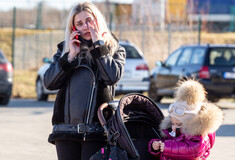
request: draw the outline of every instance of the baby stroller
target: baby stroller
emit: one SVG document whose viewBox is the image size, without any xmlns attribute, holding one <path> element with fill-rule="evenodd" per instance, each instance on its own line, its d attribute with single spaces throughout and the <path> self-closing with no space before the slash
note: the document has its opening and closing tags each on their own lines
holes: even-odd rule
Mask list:
<svg viewBox="0 0 235 160">
<path fill-rule="evenodd" d="M 122 149 L 126 151 L 129 159 L 142 160 L 150 160 L 154 159 L 148 152 L 148 143 L 151 139 L 156 138 L 161 139 L 159 132 L 159 125 L 164 116 L 162 112 L 155 102 L 154 102 L 149 98 L 145 96 L 140 94 L 132 93 L 133 94 L 128 94 L 122 97 L 119 102 L 115 102 L 105 103 L 100 106 L 97 112 L 99 120 L 105 131 L 106 132 L 109 143 L 117 145 Z M 114 114 L 106 121 L 104 117 L 104 110 L 108 108 L 113 108 Z"/>
</svg>

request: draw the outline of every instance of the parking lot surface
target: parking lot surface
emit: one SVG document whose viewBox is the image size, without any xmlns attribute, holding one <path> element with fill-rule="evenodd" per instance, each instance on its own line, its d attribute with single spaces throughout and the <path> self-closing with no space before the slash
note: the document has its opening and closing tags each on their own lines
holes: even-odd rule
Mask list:
<svg viewBox="0 0 235 160">
<path fill-rule="evenodd" d="M 51 132 L 52 129 L 51 124 L 51 119 L 53 107 L 53 100 L 46 102 L 39 102 L 33 99 L 12 99 L 8 106 L 0 106 L 0 118 L 1 116 L 0 125 L 0 160 L 55 160 L 57 159 L 54 145 L 48 143 L 47 140 L 48 136 Z M 234 149 L 235 139 L 235 103 L 230 101 L 223 100 L 216 104 L 222 108 L 225 116 L 223 124 L 217 132 L 215 144 L 208 159 L 209 160 L 234 159 L 235 155 Z M 169 104 L 173 101 L 168 99 L 164 100 L 163 98 L 163 103 L 158 104 L 162 110 L 165 116 L 167 114 L 167 108 Z"/>
</svg>

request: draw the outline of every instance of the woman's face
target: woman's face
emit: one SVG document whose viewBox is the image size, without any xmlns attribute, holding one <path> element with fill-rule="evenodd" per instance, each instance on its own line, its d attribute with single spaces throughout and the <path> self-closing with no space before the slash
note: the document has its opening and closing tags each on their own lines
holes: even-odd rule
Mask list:
<svg viewBox="0 0 235 160">
<path fill-rule="evenodd" d="M 175 133 L 177 128 L 181 128 L 182 127 L 182 123 L 177 119 L 173 117 L 171 117 L 172 127 L 172 129 Z"/>
<path fill-rule="evenodd" d="M 77 30 L 80 31 L 81 35 L 81 37 L 87 40 L 91 40 L 91 36 L 88 26 L 88 22 L 94 21 L 94 18 L 92 14 L 86 11 L 83 11 L 75 15 L 74 20 L 74 24 Z M 93 28 L 92 24 L 94 23 L 90 23 L 90 24 Z"/>
</svg>

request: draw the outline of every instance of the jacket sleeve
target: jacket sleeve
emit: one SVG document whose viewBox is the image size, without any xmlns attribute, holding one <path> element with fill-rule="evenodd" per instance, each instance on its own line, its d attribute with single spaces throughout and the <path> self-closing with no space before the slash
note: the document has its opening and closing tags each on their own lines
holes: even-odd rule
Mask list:
<svg viewBox="0 0 235 160">
<path fill-rule="evenodd" d="M 207 142 L 200 136 L 196 136 L 188 138 L 179 136 L 181 137 L 178 137 L 170 140 L 166 140 L 164 141 L 165 145 L 164 151 L 160 154 L 164 154 L 162 155 L 167 158 L 184 159 L 194 159 L 202 156 L 205 151 L 207 147 Z"/>
<path fill-rule="evenodd" d="M 61 58 L 61 51 L 59 48 L 56 54 L 55 54 L 53 58 L 53 62 L 50 65 L 50 66 L 45 73 L 44 76 L 43 80 L 44 80 L 45 87 L 50 90 L 56 90 L 61 88 L 66 81 L 68 77 L 71 70 L 77 65 L 77 61 L 74 61 L 70 63 L 68 61 L 68 53 L 65 53 Z"/>
<path fill-rule="evenodd" d="M 95 49 L 91 50 L 91 54 L 96 63 L 102 79 L 105 83 L 107 85 L 112 85 L 118 82 L 118 80 L 120 80 L 124 72 L 124 67 L 125 63 L 126 53 L 124 48 L 119 46 L 118 50 L 115 52 L 113 56 L 111 56 L 110 52 L 107 46 L 103 45 Z"/>
</svg>

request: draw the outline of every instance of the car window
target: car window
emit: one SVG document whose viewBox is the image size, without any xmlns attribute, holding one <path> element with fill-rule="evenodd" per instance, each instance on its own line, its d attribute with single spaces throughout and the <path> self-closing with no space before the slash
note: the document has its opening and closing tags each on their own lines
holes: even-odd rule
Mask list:
<svg viewBox="0 0 235 160">
<path fill-rule="evenodd" d="M 125 47 L 126 53 L 126 58 L 131 59 L 141 59 L 142 58 L 138 52 L 134 47 L 130 46 L 123 45 L 124 49 Z"/>
<path fill-rule="evenodd" d="M 0 51 L 0 59 L 4 59 L 4 57 L 2 53 Z"/>
<path fill-rule="evenodd" d="M 175 51 L 174 51 L 166 61 L 165 64 L 165 66 L 175 66 L 177 60 L 179 55 L 180 55 L 180 54 L 182 50 L 183 49 L 179 49 Z"/>
<path fill-rule="evenodd" d="M 194 51 L 192 57 L 190 61 L 190 64 L 196 65 L 200 65 L 204 63 L 203 62 L 205 55 L 206 48 L 198 48 L 194 49 Z"/>
<path fill-rule="evenodd" d="M 181 66 L 188 65 L 190 60 L 190 58 L 192 54 L 192 48 L 188 48 L 184 49 L 177 63 L 177 66 Z"/>
<path fill-rule="evenodd" d="M 210 61 L 210 65 L 224 66 L 228 66 L 233 65 L 235 64 L 235 48 L 214 48 L 210 50 L 209 61 Z"/>
</svg>

